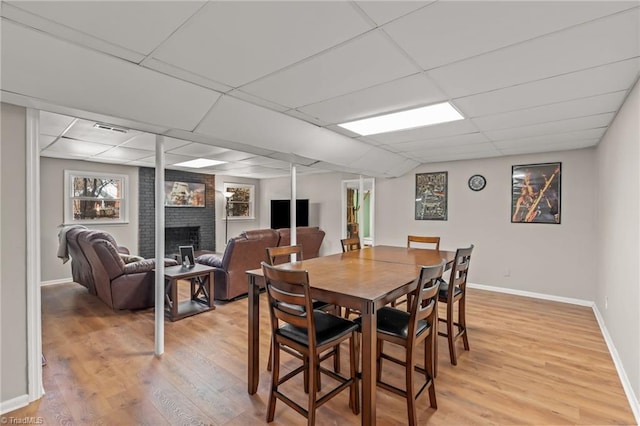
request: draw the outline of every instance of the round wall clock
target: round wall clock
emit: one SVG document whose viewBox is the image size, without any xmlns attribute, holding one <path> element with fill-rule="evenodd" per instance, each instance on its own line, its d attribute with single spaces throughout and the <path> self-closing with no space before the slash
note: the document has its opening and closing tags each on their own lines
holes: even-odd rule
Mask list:
<svg viewBox="0 0 640 426">
<path fill-rule="evenodd" d="M 486 179 L 481 175 L 478 174 L 471 176 L 468 181 L 468 185 L 471 190 L 476 191 L 481 191 L 486 185 Z"/>
</svg>

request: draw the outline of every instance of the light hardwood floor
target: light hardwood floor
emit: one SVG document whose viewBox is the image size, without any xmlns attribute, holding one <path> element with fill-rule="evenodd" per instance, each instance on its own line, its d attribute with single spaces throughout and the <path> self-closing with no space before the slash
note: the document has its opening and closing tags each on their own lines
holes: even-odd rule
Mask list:
<svg viewBox="0 0 640 426">
<path fill-rule="evenodd" d="M 159 358 L 154 357 L 154 310 L 114 313 L 79 285 L 71 283 L 42 288 L 43 327 L 43 350 L 48 362 L 42 371 L 46 396 L 24 408 L 8 414 L 4 417 L 41 416 L 46 424 L 180 425 L 185 424 L 235 425 L 264 424 L 270 377 L 266 369 L 268 349 L 268 323 L 265 294 L 261 296 L 261 365 L 263 370 L 257 395 L 249 396 L 246 390 L 247 299 L 216 305 L 218 309 L 172 323 L 165 321 L 165 354 Z M 450 366 L 445 339 L 439 340 L 439 372 L 435 382 L 438 404 L 438 410 L 430 409 L 426 393 L 419 398 L 418 419 L 420 424 L 445 425 L 547 425 L 574 424 L 591 425 L 636 424 L 591 308 L 470 289 L 468 296 L 469 352 L 463 351 L 460 341 L 458 366 Z M 317 425 L 358 425 L 361 417 L 353 415 L 348 407 L 348 392 L 344 392 L 317 410 Z M 406 404 L 400 397 L 378 390 L 377 423 L 384 425 L 406 424 Z M 306 420 L 284 404 L 277 403 L 275 425 L 304 424 Z M 399 367 L 385 364 L 385 378 L 402 384 L 403 372 Z M 287 388 L 299 401 L 305 398 L 300 381 Z M 285 357 L 285 369 L 293 367 L 299 361 Z M 345 346 L 343 366 L 348 366 Z"/>
</svg>

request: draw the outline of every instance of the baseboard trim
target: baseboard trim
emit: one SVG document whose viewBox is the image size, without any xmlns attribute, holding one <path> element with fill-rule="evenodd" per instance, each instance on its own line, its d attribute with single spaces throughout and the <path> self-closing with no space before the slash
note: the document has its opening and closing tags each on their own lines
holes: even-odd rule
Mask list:
<svg viewBox="0 0 640 426">
<path fill-rule="evenodd" d="M 29 396 L 27 394 L 5 401 L 0 401 L 0 414 L 2 415 L 20 408 L 27 406 L 29 402 Z"/>
<path fill-rule="evenodd" d="M 65 278 L 61 279 L 44 281 L 41 282 L 41 287 L 52 285 L 63 284 L 73 282 L 73 280 L 70 276 L 69 278 Z"/>
<path fill-rule="evenodd" d="M 597 307 L 594 303 L 593 308 L 595 316 L 604 338 L 615 365 L 624 390 L 636 420 L 636 424 L 640 424 L 640 403 L 634 392 L 633 388 L 625 371 L 623 365 L 616 348 L 605 324 L 602 315 Z"/>
<path fill-rule="evenodd" d="M 612 358 L 625 393 L 632 411 L 636 420 L 636 424 L 640 424 L 640 403 L 635 394 L 617 351 L 595 302 L 581 299 L 576 299 L 525 291 L 499 287 L 468 283 L 469 288 L 509 294 L 559 302 L 583 306 L 591 307 L 593 311 L 608 349 Z"/>
<path fill-rule="evenodd" d="M 500 287 L 469 283 L 466 285 L 470 288 L 503 293 L 533 298 L 553 301 L 576 305 L 592 307 L 595 303 L 592 301 L 558 296 L 513 289 Z"/>
</svg>

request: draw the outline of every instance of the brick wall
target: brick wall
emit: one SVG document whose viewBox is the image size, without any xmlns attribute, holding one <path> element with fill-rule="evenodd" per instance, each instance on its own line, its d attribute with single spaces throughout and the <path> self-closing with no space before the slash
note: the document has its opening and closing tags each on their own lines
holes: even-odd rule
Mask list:
<svg viewBox="0 0 640 426">
<path fill-rule="evenodd" d="M 165 207 L 165 227 L 191 227 L 196 226 L 200 227 L 200 250 L 215 250 L 215 176 L 172 170 L 165 170 L 165 180 L 172 181 L 206 183 L 205 208 Z M 155 257 L 155 169 L 140 167 L 139 172 L 139 235 L 138 240 L 140 256 L 147 258 Z M 170 251 L 169 247 L 165 248 Z"/>
</svg>

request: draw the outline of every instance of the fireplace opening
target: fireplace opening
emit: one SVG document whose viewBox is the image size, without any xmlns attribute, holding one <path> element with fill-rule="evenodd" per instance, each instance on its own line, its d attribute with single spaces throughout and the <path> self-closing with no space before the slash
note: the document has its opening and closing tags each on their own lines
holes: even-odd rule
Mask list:
<svg viewBox="0 0 640 426">
<path fill-rule="evenodd" d="M 170 257 L 178 253 L 179 253 L 179 246 L 193 246 L 196 251 L 200 249 L 200 226 L 194 226 L 192 227 L 171 227 L 165 228 L 165 256 Z"/>
</svg>

